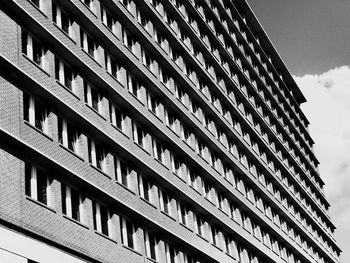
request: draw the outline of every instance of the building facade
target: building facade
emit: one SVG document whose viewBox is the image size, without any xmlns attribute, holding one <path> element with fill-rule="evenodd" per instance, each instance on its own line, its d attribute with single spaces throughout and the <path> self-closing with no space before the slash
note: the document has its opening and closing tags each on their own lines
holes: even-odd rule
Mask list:
<svg viewBox="0 0 350 263">
<path fill-rule="evenodd" d="M 2 0 L 0 7 L 0 262 L 118 262 L 201 263 L 217 262 L 264 263 L 328 263 L 339 262 L 340 251 L 333 236 L 335 227 L 328 215 L 329 205 L 323 191 L 323 183 L 317 168 L 318 162 L 312 150 L 313 141 L 308 132 L 308 121 L 298 106 L 306 100 L 245 0 Z"/>
</svg>

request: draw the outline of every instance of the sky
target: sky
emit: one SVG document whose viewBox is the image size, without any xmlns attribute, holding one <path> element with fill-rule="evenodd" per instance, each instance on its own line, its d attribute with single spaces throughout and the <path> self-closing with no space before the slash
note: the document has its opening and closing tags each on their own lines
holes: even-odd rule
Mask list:
<svg viewBox="0 0 350 263">
<path fill-rule="evenodd" d="M 310 122 L 310 132 L 315 142 L 314 148 L 316 156 L 320 162 L 319 168 L 321 176 L 325 183 L 326 196 L 331 205 L 329 213 L 336 227 L 335 236 L 338 244 L 343 251 L 341 255 L 341 263 L 350 262 L 350 153 L 350 38 L 350 0 L 248 0 L 251 7 L 305 96 L 307 100 L 301 107 Z"/>
</svg>

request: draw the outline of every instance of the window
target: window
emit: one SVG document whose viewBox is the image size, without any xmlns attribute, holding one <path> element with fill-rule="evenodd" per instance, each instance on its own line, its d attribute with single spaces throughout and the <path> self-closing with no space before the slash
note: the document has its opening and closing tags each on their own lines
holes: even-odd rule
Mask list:
<svg viewBox="0 0 350 263">
<path fill-rule="evenodd" d="M 23 98 L 24 104 L 23 102 L 24 108 L 24 119 L 30 123 L 32 125 L 37 128 L 41 131 L 47 134 L 49 133 L 49 129 L 48 120 L 49 112 L 47 108 L 33 97 L 25 93 L 24 92 Z"/>
<path fill-rule="evenodd" d="M 157 261 L 158 257 L 159 259 L 158 251 L 157 240 L 154 234 L 150 232 L 145 230 L 144 233 L 144 239 L 146 254 L 147 257 Z"/>
<path fill-rule="evenodd" d="M 33 165 L 25 163 L 25 191 L 26 195 L 48 206 L 53 207 L 54 205 L 52 197 L 53 195 L 51 188 L 51 180 L 45 172 Z"/>
<path fill-rule="evenodd" d="M 63 212 L 65 215 L 83 223 L 86 223 L 85 213 L 83 201 L 84 200 L 81 194 L 74 188 L 68 185 L 63 184 L 61 190 L 62 188 L 62 204 Z"/>
<path fill-rule="evenodd" d="M 154 157 L 161 162 L 165 161 L 163 159 L 164 146 L 163 148 L 163 146 L 159 141 L 154 138 L 152 138 L 153 152 Z"/>
<path fill-rule="evenodd" d="M 138 23 L 140 23 L 149 34 L 151 29 L 150 23 L 151 23 L 147 17 L 138 9 L 137 10 L 137 19 Z"/>
<path fill-rule="evenodd" d="M 42 5 L 42 0 L 28 0 L 31 2 L 37 7 L 40 9 L 41 9 Z"/>
<path fill-rule="evenodd" d="M 94 11 L 94 7 L 93 2 L 95 0 L 81 0 L 87 7 L 93 11 Z"/>
<path fill-rule="evenodd" d="M 59 142 L 65 147 L 77 154 L 79 154 L 79 138 L 80 134 L 78 130 L 65 120 L 60 118 L 59 117 L 58 123 L 58 127 L 59 135 L 58 133 L 59 138 Z"/>
<path fill-rule="evenodd" d="M 188 209 L 183 203 L 179 202 L 177 202 L 178 218 L 180 223 L 186 225 L 187 227 L 188 223 Z"/>
<path fill-rule="evenodd" d="M 105 65 L 107 72 L 111 74 L 112 76 L 118 80 L 118 75 L 120 68 L 115 59 L 109 54 L 105 51 Z"/>
<path fill-rule="evenodd" d="M 97 45 L 93 39 L 92 39 L 90 35 L 89 35 L 82 29 L 81 28 L 80 34 L 81 42 L 81 46 L 85 52 L 86 51 L 90 56 L 92 56 L 94 59 L 96 54 L 95 54 L 97 50 Z"/>
<path fill-rule="evenodd" d="M 116 32 L 116 20 L 112 15 L 105 7 L 101 6 L 101 15 L 102 23 L 115 34 Z"/>
<path fill-rule="evenodd" d="M 147 51 L 143 48 L 141 48 L 141 54 L 142 62 L 148 69 L 152 71 L 154 70 L 153 65 L 153 59 Z"/>
<path fill-rule="evenodd" d="M 148 109 L 154 113 L 154 114 L 158 115 L 159 103 L 159 102 L 151 93 L 147 92 L 147 103 Z"/>
<path fill-rule="evenodd" d="M 213 225 L 209 225 L 210 227 L 209 226 L 210 232 L 210 239 L 211 243 L 217 246 L 218 246 L 218 233 L 219 235 L 217 228 Z"/>
<path fill-rule="evenodd" d="M 22 51 L 28 58 L 41 67 L 45 69 L 44 50 L 44 49 L 41 43 L 29 33 L 23 30 L 22 33 Z"/>
<path fill-rule="evenodd" d="M 57 57 L 55 57 L 55 78 L 63 85 L 70 90 L 73 91 L 73 83 L 74 75 L 72 69 L 65 64 L 62 60 Z"/>
<path fill-rule="evenodd" d="M 109 209 L 105 206 L 96 201 L 93 201 L 93 217 L 94 229 L 99 232 L 105 235 L 112 237 L 111 232 L 112 226 L 111 217 Z"/>
<path fill-rule="evenodd" d="M 115 162 L 115 170 L 116 180 L 127 187 L 129 187 L 129 180 L 130 168 L 127 164 L 126 162 L 117 157 L 114 158 Z"/>
<path fill-rule="evenodd" d="M 110 114 L 110 120 L 113 126 L 114 126 L 122 131 L 123 131 L 124 123 L 124 119 L 125 117 L 121 110 L 111 102 L 109 102 Z"/>
<path fill-rule="evenodd" d="M 84 81 L 84 99 L 86 104 L 99 113 L 101 113 L 101 105 L 102 97 L 97 89 L 92 86 L 91 84 L 86 81 Z"/>
<path fill-rule="evenodd" d="M 204 232 L 204 222 L 202 218 L 197 214 L 196 213 L 194 218 L 195 220 L 195 230 L 198 235 L 203 236 Z"/>
<path fill-rule="evenodd" d="M 150 202 L 152 202 L 152 190 L 151 192 L 152 185 L 148 178 L 146 176 L 139 174 L 138 175 L 138 181 L 139 195 L 146 200 Z"/>
<path fill-rule="evenodd" d="M 177 263 L 177 252 L 175 248 L 171 245 L 165 242 L 165 249 L 166 259 L 166 263 Z"/>
<path fill-rule="evenodd" d="M 130 221 L 123 217 L 121 217 L 121 225 L 122 241 L 123 245 L 124 245 L 135 250 L 137 250 L 137 235 L 136 230 L 137 230 L 134 224 Z"/>
<path fill-rule="evenodd" d="M 163 190 L 159 189 L 159 195 L 160 207 L 161 211 L 166 212 L 164 213 L 170 214 L 170 203 L 171 201 L 169 195 Z"/>
<path fill-rule="evenodd" d="M 71 36 L 71 28 L 72 22 L 67 13 L 55 2 L 53 2 L 52 10 L 53 12 L 53 20 L 59 28 L 61 28 L 64 32 L 70 36 Z"/>
<path fill-rule="evenodd" d="M 105 172 L 106 170 L 106 155 L 105 151 L 101 145 L 95 142 L 95 140 L 89 138 L 88 141 L 88 146 L 89 162 L 94 166 L 98 168 L 102 171 Z"/>
<path fill-rule="evenodd" d="M 134 120 L 132 123 L 132 129 L 133 141 L 142 147 L 144 147 L 144 143 L 145 133 L 143 129 L 142 129 L 140 125 L 138 125 Z"/>
<path fill-rule="evenodd" d="M 127 32 L 124 28 L 122 32 L 123 43 L 128 49 L 134 53 L 135 51 L 135 39 L 131 36 L 129 32 Z"/>
<path fill-rule="evenodd" d="M 140 86 L 140 85 L 136 79 L 128 72 L 127 73 L 127 85 L 128 91 L 134 95 L 135 97 L 139 98 Z"/>
<path fill-rule="evenodd" d="M 170 112 L 171 111 L 166 110 L 165 112 L 165 116 L 166 124 L 170 129 L 176 132 L 176 119 L 175 115 Z"/>
<path fill-rule="evenodd" d="M 171 152 L 170 157 L 172 172 L 175 173 L 176 175 L 180 175 L 181 162 L 180 162 L 179 158 L 172 153 Z"/>
</svg>

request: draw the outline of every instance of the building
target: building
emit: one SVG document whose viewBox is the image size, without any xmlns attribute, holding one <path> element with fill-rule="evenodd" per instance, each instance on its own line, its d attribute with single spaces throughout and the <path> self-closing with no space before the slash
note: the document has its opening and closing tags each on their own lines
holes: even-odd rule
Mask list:
<svg viewBox="0 0 350 263">
<path fill-rule="evenodd" d="M 317 170 L 318 162 L 312 151 L 313 141 L 307 130 L 308 121 L 298 106 L 306 100 L 245 0 L 83 0 L 0 0 L 0 262 L 92 262 L 227 263 L 231 262 L 250 263 L 328 263 L 339 262 L 340 251 L 333 236 L 335 227 L 328 215 L 329 204 L 323 192 L 323 182 Z"/>
</svg>

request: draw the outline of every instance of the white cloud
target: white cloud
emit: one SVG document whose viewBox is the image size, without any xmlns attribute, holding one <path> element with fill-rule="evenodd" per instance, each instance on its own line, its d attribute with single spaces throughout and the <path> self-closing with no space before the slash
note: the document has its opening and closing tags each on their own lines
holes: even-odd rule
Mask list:
<svg viewBox="0 0 350 263">
<path fill-rule="evenodd" d="M 301 106 L 310 123 L 310 131 L 315 143 L 315 153 L 320 163 L 319 167 L 321 176 L 325 182 L 325 189 L 327 198 L 331 204 L 330 214 L 337 227 L 336 235 L 339 245 L 343 249 L 342 258 L 343 262 L 350 262 L 350 252 L 345 251 L 348 244 L 347 240 L 350 235 L 350 129 L 350 68 L 347 66 L 343 66 L 318 75 L 306 75 L 302 77 L 294 77 L 297 83 L 308 101 Z"/>
</svg>

